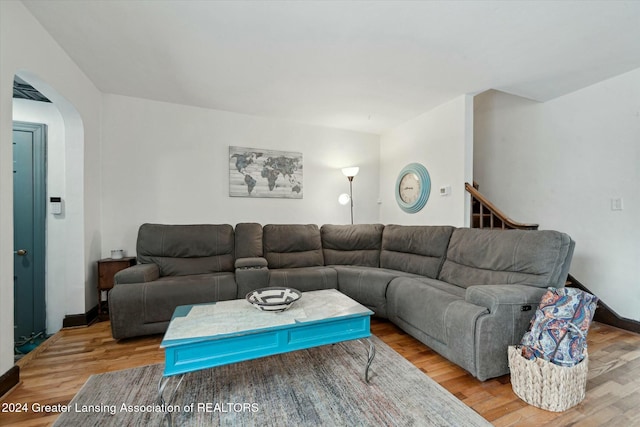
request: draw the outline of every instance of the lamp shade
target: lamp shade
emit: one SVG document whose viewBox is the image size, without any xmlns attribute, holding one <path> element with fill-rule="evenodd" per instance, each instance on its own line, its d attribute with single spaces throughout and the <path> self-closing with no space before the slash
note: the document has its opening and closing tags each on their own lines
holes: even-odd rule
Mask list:
<svg viewBox="0 0 640 427">
<path fill-rule="evenodd" d="M 342 173 L 347 177 L 353 177 L 357 175 L 359 171 L 359 167 L 348 167 L 342 169 Z"/>
</svg>

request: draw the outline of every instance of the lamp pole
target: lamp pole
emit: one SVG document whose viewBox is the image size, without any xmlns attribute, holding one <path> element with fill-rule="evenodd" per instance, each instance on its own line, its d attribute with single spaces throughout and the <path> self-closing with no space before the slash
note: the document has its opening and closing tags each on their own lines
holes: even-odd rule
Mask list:
<svg viewBox="0 0 640 427">
<path fill-rule="evenodd" d="M 350 209 L 351 219 L 351 223 L 353 226 L 353 205 L 352 188 L 353 176 L 349 176 L 348 178 L 350 187 L 350 194 L 349 192 L 350 198 Z"/>
</svg>

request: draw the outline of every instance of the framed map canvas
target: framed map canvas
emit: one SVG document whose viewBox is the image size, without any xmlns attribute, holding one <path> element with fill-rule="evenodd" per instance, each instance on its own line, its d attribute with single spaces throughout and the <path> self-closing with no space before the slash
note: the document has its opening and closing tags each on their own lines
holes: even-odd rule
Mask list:
<svg viewBox="0 0 640 427">
<path fill-rule="evenodd" d="M 229 195 L 233 197 L 258 197 L 281 198 L 303 198 L 303 170 L 302 153 L 229 146 Z"/>
</svg>

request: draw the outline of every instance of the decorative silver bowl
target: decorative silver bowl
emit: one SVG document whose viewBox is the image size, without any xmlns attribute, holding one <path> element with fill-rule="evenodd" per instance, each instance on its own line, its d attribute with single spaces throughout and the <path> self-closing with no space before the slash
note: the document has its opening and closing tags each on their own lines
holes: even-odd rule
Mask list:
<svg viewBox="0 0 640 427">
<path fill-rule="evenodd" d="M 280 312 L 287 310 L 294 302 L 301 298 L 302 295 L 300 291 L 291 288 L 277 287 L 260 288 L 250 292 L 246 295 L 246 300 L 255 307 L 261 311 Z"/>
</svg>

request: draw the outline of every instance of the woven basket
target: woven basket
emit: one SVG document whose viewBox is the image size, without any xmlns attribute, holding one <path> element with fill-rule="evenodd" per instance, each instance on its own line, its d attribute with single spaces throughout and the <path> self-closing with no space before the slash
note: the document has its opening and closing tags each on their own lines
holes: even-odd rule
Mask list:
<svg viewBox="0 0 640 427">
<path fill-rule="evenodd" d="M 511 375 L 511 382 L 514 393 L 520 398 L 531 405 L 553 412 L 562 412 L 578 404 L 585 398 L 588 367 L 588 357 L 585 353 L 584 360 L 572 367 L 565 367 L 557 365 L 539 358 L 532 360 L 528 360 L 521 355 L 521 351 L 514 346 L 508 346 L 508 356 Z"/>
</svg>

